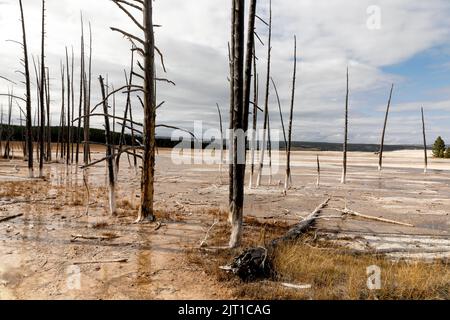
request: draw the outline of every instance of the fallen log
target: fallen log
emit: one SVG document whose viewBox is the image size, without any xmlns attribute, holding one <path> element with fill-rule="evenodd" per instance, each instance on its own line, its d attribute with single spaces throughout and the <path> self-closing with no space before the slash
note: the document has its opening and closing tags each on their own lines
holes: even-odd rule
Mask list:
<svg viewBox="0 0 450 320">
<path fill-rule="evenodd" d="M 299 285 L 288 283 L 281 283 L 281 286 L 288 288 L 300 290 L 312 289 L 312 285 L 308 284 L 303 285 Z"/>
<path fill-rule="evenodd" d="M 79 239 L 88 240 L 102 240 L 100 241 L 107 240 L 111 240 L 119 238 L 119 236 L 93 236 L 75 235 L 70 236 L 72 237 L 71 241 L 75 241 Z"/>
<path fill-rule="evenodd" d="M 240 255 L 234 258 L 233 262 L 228 266 L 222 268 L 223 270 L 230 271 L 245 281 L 251 281 L 256 279 L 269 277 L 273 273 L 272 261 L 275 250 L 277 246 L 283 243 L 293 242 L 298 239 L 309 230 L 309 229 L 315 222 L 319 216 L 320 212 L 327 206 L 331 198 L 329 198 L 322 203 L 310 214 L 302 220 L 282 237 L 273 240 L 265 247 L 259 247 L 247 249 Z"/>
<path fill-rule="evenodd" d="M 349 209 L 343 209 L 345 210 L 340 210 L 342 213 L 370 220 L 376 221 L 393 224 L 411 227 L 415 227 L 414 225 L 402 222 L 392 220 L 383 218 L 376 217 L 365 215 Z"/>
<path fill-rule="evenodd" d="M 94 261 L 87 261 L 75 262 L 71 263 L 74 265 L 78 265 L 95 264 L 103 264 L 120 263 L 124 263 L 128 262 L 128 259 L 115 259 L 117 260 L 112 260 Z"/>
<path fill-rule="evenodd" d="M 0 218 L 0 223 L 3 222 L 9 221 L 16 218 L 23 216 L 23 214 L 15 214 L 17 215 L 7 216 L 9 217 Z"/>
</svg>

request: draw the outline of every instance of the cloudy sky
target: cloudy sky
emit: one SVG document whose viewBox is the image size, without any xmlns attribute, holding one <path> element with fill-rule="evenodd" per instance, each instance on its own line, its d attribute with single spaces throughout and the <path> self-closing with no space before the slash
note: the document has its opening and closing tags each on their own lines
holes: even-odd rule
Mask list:
<svg viewBox="0 0 450 320">
<path fill-rule="evenodd" d="M 311 141 L 341 142 L 343 138 L 343 112 L 345 100 L 345 75 L 347 64 L 350 70 L 350 141 L 357 143 L 378 143 L 391 82 L 396 84 L 387 136 L 387 143 L 421 143 L 420 106 L 425 108 L 430 141 L 439 135 L 450 140 L 450 19 L 450 2 L 446 0 L 334 0 L 273 0 L 273 45 L 272 74 L 280 93 L 284 116 L 288 117 L 293 58 L 293 36 L 298 37 L 298 79 L 295 110 L 294 135 L 296 140 Z M 167 77 L 176 82 L 176 87 L 160 84 L 158 88 L 158 101 L 167 101 L 158 114 L 158 122 L 192 128 L 194 121 L 202 121 L 205 129 L 219 126 L 215 104 L 219 103 L 227 120 L 229 91 L 227 79 L 228 69 L 227 47 L 230 27 L 230 0 L 155 0 L 154 21 L 164 27 L 156 29 L 157 46 L 163 51 L 167 68 Z M 52 122 L 59 122 L 59 111 L 61 100 L 60 61 L 65 53 L 65 46 L 74 47 L 77 71 L 80 52 L 80 12 L 86 23 L 91 22 L 93 34 L 93 105 L 100 101 L 97 75 L 108 76 L 110 84 L 120 88 L 124 83 L 124 69 L 129 68 L 130 52 L 129 42 L 108 29 L 111 25 L 137 33 L 131 21 L 109 0 L 47 0 L 47 35 L 46 39 L 47 61 L 51 74 Z M 16 44 L 6 40 L 21 40 L 18 0 L 0 0 L 0 74 L 18 82 L 22 80 L 16 70 L 20 70 L 21 48 Z M 37 57 L 40 51 L 40 0 L 23 0 L 30 53 Z M 264 87 L 266 56 L 267 49 L 259 43 L 257 50 L 260 87 Z M 280 122 L 275 97 L 271 86 L 271 117 L 275 128 Z M 268 17 L 268 0 L 258 0 L 258 15 L 264 19 Z M 268 35 L 266 26 L 258 21 L 256 31 L 266 44 Z M 137 99 L 133 102 L 137 120 L 143 116 Z M 0 79 L 0 93 L 7 92 L 10 84 Z M 123 110 L 124 102 L 123 97 L 117 96 L 117 110 Z M 16 94 L 23 94 L 24 88 L 18 84 L 13 88 Z M 100 127 L 102 118 L 93 122 Z M 1 98 L 0 102 L 6 106 L 6 99 Z M 79 76 L 76 70 L 75 84 Z"/>
</svg>

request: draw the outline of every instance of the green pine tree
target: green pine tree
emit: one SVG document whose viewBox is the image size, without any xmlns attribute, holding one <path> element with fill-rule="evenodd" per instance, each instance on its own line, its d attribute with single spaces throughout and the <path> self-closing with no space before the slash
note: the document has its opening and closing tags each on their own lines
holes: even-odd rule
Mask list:
<svg viewBox="0 0 450 320">
<path fill-rule="evenodd" d="M 432 148 L 433 156 L 437 158 L 443 158 L 445 153 L 445 143 L 443 139 L 442 139 L 440 135 L 436 140 Z"/>
</svg>

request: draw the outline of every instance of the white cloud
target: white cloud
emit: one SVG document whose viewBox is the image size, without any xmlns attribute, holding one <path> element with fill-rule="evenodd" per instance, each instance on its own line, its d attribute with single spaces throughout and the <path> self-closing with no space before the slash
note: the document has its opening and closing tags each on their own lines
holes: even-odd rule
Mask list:
<svg viewBox="0 0 450 320">
<path fill-rule="evenodd" d="M 385 101 L 390 83 L 406 81 L 403 76 L 384 72 L 383 67 L 403 62 L 423 51 L 446 43 L 450 35 L 450 3 L 446 0 L 414 1 L 408 0 L 342 0 L 336 1 L 314 0 L 273 0 L 273 20 L 274 28 L 272 74 L 277 84 L 284 109 L 288 109 L 291 83 L 293 35 L 297 34 L 299 63 L 296 106 L 295 139 L 340 141 L 345 90 L 345 68 L 350 65 L 352 139 L 356 142 L 377 142 L 385 106 L 379 101 Z M 164 26 L 156 31 L 157 44 L 164 53 L 168 72 L 166 76 L 177 83 L 176 87 L 161 84 L 158 89 L 158 101 L 167 101 L 158 116 L 159 121 L 166 123 L 180 123 L 189 128 L 194 120 L 205 120 L 205 126 L 217 126 L 216 102 L 220 103 L 226 120 L 228 104 L 228 84 L 227 43 L 229 39 L 230 0 L 156 0 L 154 22 Z M 109 1 L 69 0 L 48 0 L 47 21 L 47 63 L 50 68 L 52 81 L 53 119 L 57 119 L 60 104 L 59 61 L 63 56 L 65 46 L 74 46 L 77 70 L 80 44 L 80 10 L 84 15 L 85 21 L 91 21 L 94 39 L 93 82 L 93 104 L 99 100 L 97 75 L 108 73 L 110 81 L 117 87 L 123 84 L 123 69 L 129 66 L 129 42 L 108 29 L 112 25 L 135 32 L 136 29 L 126 16 Z M 21 38 L 17 0 L 3 0 L 0 4 L 0 70 L 0 74 L 20 81 L 20 75 L 16 74 L 22 54 L 18 46 L 4 40 Z M 416 109 L 422 105 L 441 112 L 450 112 L 446 100 L 440 102 L 418 101 L 395 106 L 390 127 L 395 134 L 387 138 L 389 143 L 398 142 L 417 143 L 421 139 L 408 133 L 415 129 L 416 121 L 395 121 L 397 112 L 399 117 L 415 117 Z M 32 54 L 39 55 L 40 19 L 40 0 L 23 0 L 26 14 L 29 45 Z M 366 25 L 368 17 L 366 10 L 372 4 L 381 8 L 381 30 L 369 30 Z M 260 88 L 264 88 L 266 48 L 259 45 L 256 51 L 259 59 Z M 268 1 L 259 0 L 258 14 L 262 17 L 267 17 Z M 270 100 L 275 128 L 279 118 L 273 92 Z M 263 23 L 258 22 L 258 34 L 266 42 L 267 31 Z M 137 99 L 134 104 L 137 120 L 141 115 Z M 124 97 L 117 97 L 117 105 L 122 109 Z M 0 80 L 0 91 L 7 91 L 6 83 Z M 93 122 L 100 126 L 102 119 Z M 450 135 L 446 126 L 441 129 Z"/>
</svg>

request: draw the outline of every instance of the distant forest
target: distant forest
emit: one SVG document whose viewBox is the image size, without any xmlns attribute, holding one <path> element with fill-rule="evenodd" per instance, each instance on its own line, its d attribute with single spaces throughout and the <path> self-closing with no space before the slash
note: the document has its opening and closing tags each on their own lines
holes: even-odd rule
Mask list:
<svg viewBox="0 0 450 320">
<path fill-rule="evenodd" d="M 306 150 L 329 151 L 342 151 L 342 143 L 310 142 L 292 141 L 292 150 Z M 359 152 L 378 152 L 381 147 L 377 144 L 348 144 L 348 151 Z M 105 143 L 105 130 L 90 128 L 90 140 L 94 143 Z M 173 148 L 181 142 L 179 141 L 173 141 L 168 137 L 160 136 L 156 138 L 158 147 L 163 148 Z M 385 151 L 410 150 L 423 149 L 423 146 L 415 145 L 386 145 L 384 148 Z M 13 131 L 12 141 L 23 141 L 24 139 L 25 128 L 18 126 L 10 126 Z M 58 142 L 59 127 L 51 127 L 51 139 L 54 144 Z M 112 138 L 115 143 L 119 144 L 120 133 L 118 132 L 112 134 Z M 77 142 L 77 127 L 72 127 L 73 137 L 73 141 Z M 9 130 L 5 124 L 1 139 L 6 140 L 7 131 Z M 33 127 L 33 136 L 35 142 L 38 135 L 38 127 Z M 125 134 L 127 145 L 131 145 L 131 140 L 132 138 L 130 134 Z M 285 150 L 285 144 L 281 140 L 279 143 L 280 149 Z M 83 128 L 81 128 L 78 133 L 82 140 L 83 134 Z M 208 141 L 204 141 L 203 146 L 204 148 L 211 143 Z"/>
</svg>

